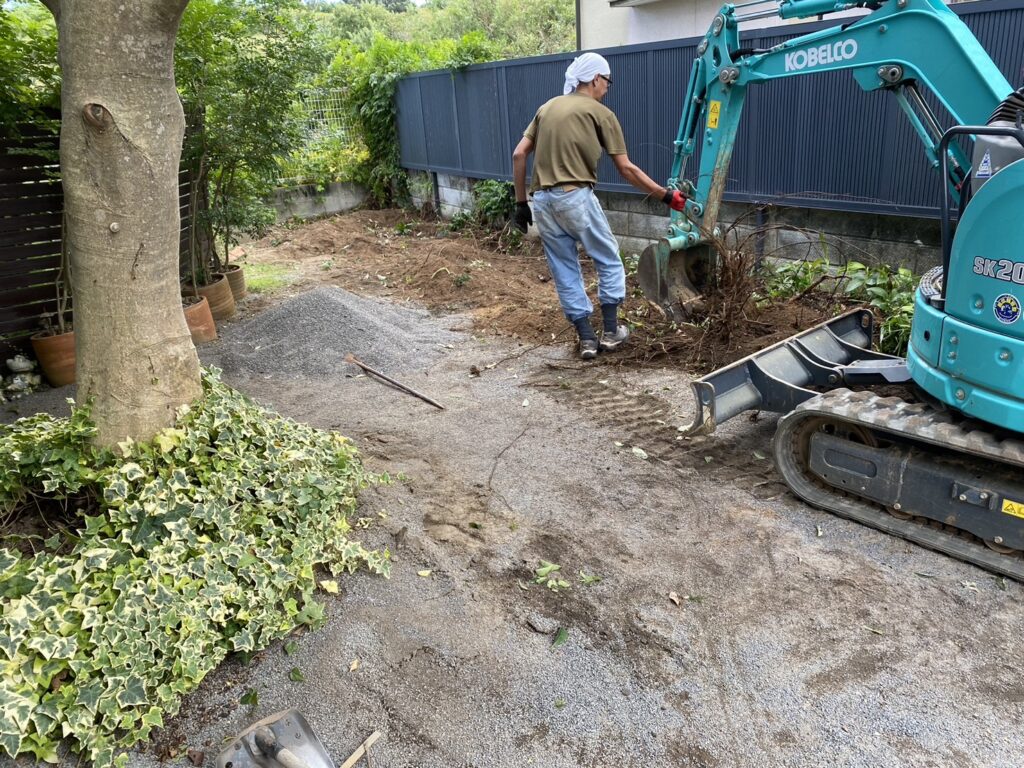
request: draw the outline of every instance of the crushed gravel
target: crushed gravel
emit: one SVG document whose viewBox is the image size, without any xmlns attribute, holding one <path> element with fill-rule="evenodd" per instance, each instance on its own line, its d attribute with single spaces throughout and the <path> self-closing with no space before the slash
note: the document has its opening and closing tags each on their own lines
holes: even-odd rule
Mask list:
<svg viewBox="0 0 1024 768">
<path fill-rule="evenodd" d="M 203 350 L 203 361 L 226 370 L 240 369 L 259 374 L 323 375 L 353 370 L 343 359 L 350 353 L 369 365 L 385 372 L 422 368 L 434 361 L 445 346 L 459 337 L 446 329 L 423 310 L 358 296 L 333 286 L 323 286 L 293 297 L 257 315 L 223 329 L 220 343 Z"/>
</svg>

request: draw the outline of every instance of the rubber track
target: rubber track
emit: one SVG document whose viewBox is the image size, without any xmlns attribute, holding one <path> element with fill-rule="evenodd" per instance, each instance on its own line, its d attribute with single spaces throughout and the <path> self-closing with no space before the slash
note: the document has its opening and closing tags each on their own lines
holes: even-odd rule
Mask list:
<svg viewBox="0 0 1024 768">
<path fill-rule="evenodd" d="M 766 437 L 763 443 L 751 439 L 750 434 L 702 436 L 680 439 L 681 435 L 677 427 L 689 422 L 689 418 L 672 418 L 673 405 L 664 399 L 644 393 L 631 394 L 593 379 L 575 378 L 568 381 L 542 375 L 530 382 L 558 400 L 577 406 L 624 444 L 642 448 L 649 457 L 678 471 L 686 477 L 699 477 L 714 483 L 725 483 L 749 492 L 756 498 L 763 500 L 776 498 L 788 492 L 772 465 Z"/>
<path fill-rule="evenodd" d="M 990 549 L 973 534 L 920 517 L 903 520 L 894 517 L 879 505 L 823 484 L 802 465 L 796 441 L 803 421 L 812 418 L 823 417 L 863 426 L 887 435 L 898 435 L 903 441 L 916 442 L 1015 469 L 1024 469 L 1024 444 L 1019 437 L 992 432 L 987 426 L 950 412 L 939 411 L 924 403 L 910 403 L 895 397 L 882 397 L 867 391 L 833 390 L 805 402 L 780 419 L 773 445 L 776 466 L 792 491 L 813 506 L 873 527 L 1018 581 L 1024 581 L 1024 558 L 1019 554 L 1000 554 Z"/>
</svg>

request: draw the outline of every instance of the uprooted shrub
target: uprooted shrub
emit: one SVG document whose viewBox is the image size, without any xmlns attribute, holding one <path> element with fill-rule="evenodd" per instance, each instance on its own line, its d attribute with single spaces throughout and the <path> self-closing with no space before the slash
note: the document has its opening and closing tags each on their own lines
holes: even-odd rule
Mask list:
<svg viewBox="0 0 1024 768">
<path fill-rule="evenodd" d="M 146 444 L 127 442 L 116 452 L 94 449 L 89 441 L 94 432 L 86 407 L 64 420 L 40 414 L 0 428 L 0 507 L 9 529 L 21 518 L 62 510 L 68 523 L 49 536 L 8 534 L 0 543 L 0 750 L 55 763 L 62 738 L 98 766 L 127 765 L 124 749 L 145 738 L 179 708 L 180 700 L 229 654 L 258 650 L 302 625 L 318 625 L 325 613 L 315 598 L 318 569 L 349 572 L 361 567 L 387 576 L 389 554 L 369 551 L 348 536 L 357 490 L 386 477 L 367 474 L 348 438 L 296 423 L 265 410 L 221 383 L 215 371 L 205 374 L 203 399 L 180 412 L 177 423 Z"/>
</svg>

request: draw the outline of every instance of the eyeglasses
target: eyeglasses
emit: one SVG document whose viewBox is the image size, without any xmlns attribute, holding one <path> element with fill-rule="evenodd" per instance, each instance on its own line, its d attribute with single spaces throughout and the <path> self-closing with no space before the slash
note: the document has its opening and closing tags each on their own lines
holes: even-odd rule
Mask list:
<svg viewBox="0 0 1024 768">
<path fill-rule="evenodd" d="M 606 81 L 606 82 L 610 87 L 613 83 L 612 78 L 608 76 L 600 74 L 597 76 L 599 77 Z"/>
</svg>

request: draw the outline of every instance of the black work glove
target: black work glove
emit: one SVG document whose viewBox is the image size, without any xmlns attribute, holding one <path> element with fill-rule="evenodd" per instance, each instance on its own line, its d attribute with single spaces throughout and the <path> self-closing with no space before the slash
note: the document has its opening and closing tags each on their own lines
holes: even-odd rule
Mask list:
<svg viewBox="0 0 1024 768">
<path fill-rule="evenodd" d="M 513 219 L 515 227 L 525 234 L 528 230 L 529 225 L 533 224 L 532 212 L 528 201 L 516 202 L 516 208 Z"/>
</svg>

